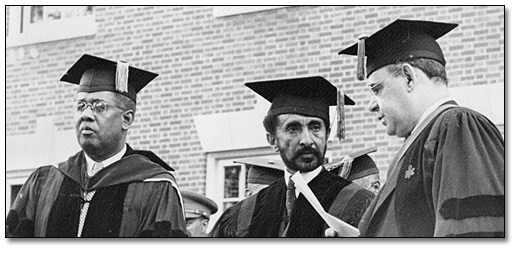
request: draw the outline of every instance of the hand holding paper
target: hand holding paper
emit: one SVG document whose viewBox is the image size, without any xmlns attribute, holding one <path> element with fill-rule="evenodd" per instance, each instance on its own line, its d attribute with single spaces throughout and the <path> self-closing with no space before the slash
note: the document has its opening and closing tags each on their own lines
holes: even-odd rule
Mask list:
<svg viewBox="0 0 520 253">
<path fill-rule="evenodd" d="M 301 172 L 296 172 L 291 178 L 295 183 L 296 188 L 302 193 L 313 207 L 329 226 L 337 232 L 340 237 L 355 237 L 359 236 L 359 230 L 356 228 L 333 216 L 326 212 L 323 208 L 310 188 L 308 187 L 300 173 Z"/>
</svg>

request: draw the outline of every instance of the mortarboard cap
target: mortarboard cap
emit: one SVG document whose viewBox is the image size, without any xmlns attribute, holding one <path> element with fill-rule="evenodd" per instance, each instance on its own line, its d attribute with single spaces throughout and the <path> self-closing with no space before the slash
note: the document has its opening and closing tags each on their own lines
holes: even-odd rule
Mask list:
<svg viewBox="0 0 520 253">
<path fill-rule="evenodd" d="M 78 92 L 88 92 L 109 91 L 118 93 L 128 97 L 136 102 L 136 94 L 158 75 L 158 74 L 130 66 L 124 61 L 117 62 L 90 55 L 84 53 L 59 80 L 79 85 Z"/>
<path fill-rule="evenodd" d="M 345 158 L 331 162 L 323 166 L 333 173 L 338 175 L 351 181 L 370 175 L 379 173 L 377 166 L 373 160 L 368 154 L 377 151 L 377 147 L 370 147 L 350 154 Z"/>
<path fill-rule="evenodd" d="M 181 191 L 183 201 L 185 210 L 186 219 L 193 218 L 197 218 L 202 216 L 209 219 L 211 215 L 217 212 L 218 208 L 217 204 L 212 200 L 203 195 L 194 192 L 188 191 Z"/>
<path fill-rule="evenodd" d="M 281 160 L 260 158 L 256 157 L 252 157 L 250 158 L 246 158 L 234 160 L 235 163 L 239 163 L 244 164 L 249 168 L 246 181 L 247 183 L 260 184 L 264 184 L 269 185 L 277 180 L 282 177 L 283 178 L 285 165 Z"/>
<path fill-rule="evenodd" d="M 435 60 L 445 66 L 446 62 L 442 51 L 436 40 L 454 29 L 459 24 L 414 20 L 405 20 L 399 19 L 368 37 L 364 36 L 360 36 L 359 41 L 355 44 L 339 52 L 339 54 L 358 55 L 358 79 L 362 81 L 365 77 L 363 64 L 366 56 L 366 77 L 376 70 L 384 66 L 401 61 L 417 58 L 427 58 Z"/>
<path fill-rule="evenodd" d="M 355 158 L 352 163 L 352 168 L 347 178 L 348 180 L 352 181 L 356 179 L 362 178 L 366 176 L 379 173 L 377 166 L 373 160 L 369 155 L 365 154 Z"/>
<path fill-rule="evenodd" d="M 330 126 L 329 113 L 329 106 L 339 105 L 338 108 L 343 108 L 344 105 L 355 105 L 354 101 L 344 94 L 326 79 L 320 76 L 287 79 L 252 82 L 246 83 L 245 85 L 267 100 L 272 103 L 267 115 L 294 114 L 299 114 L 307 116 L 316 117 L 323 119 Z M 343 117 L 342 110 L 338 117 Z"/>
<path fill-rule="evenodd" d="M 163 160 L 154 153 L 152 151 L 146 150 L 134 150 L 135 153 L 146 157 L 153 162 L 160 165 L 161 166 L 165 169 L 169 171 L 173 171 L 175 170 L 171 167 Z"/>
</svg>

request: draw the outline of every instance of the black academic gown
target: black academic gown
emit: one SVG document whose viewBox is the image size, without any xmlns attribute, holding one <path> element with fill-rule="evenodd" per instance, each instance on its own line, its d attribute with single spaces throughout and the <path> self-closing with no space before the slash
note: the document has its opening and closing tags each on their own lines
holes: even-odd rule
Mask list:
<svg viewBox="0 0 520 253">
<path fill-rule="evenodd" d="M 77 237 L 79 219 L 82 202 L 82 192 L 96 190 L 89 207 L 83 228 L 82 237 L 125 237 L 186 236 L 186 227 L 180 194 L 173 175 L 163 168 L 142 155 L 137 155 L 127 144 L 127 150 L 122 159 L 106 167 L 89 179 L 86 175 L 86 164 L 84 155 L 82 151 L 71 157 L 66 161 L 56 166 L 45 166 L 37 169 L 28 179 L 19 192 L 6 220 L 6 235 L 11 236 L 38 237 Z"/>
<path fill-rule="evenodd" d="M 217 222 L 210 235 L 214 237 L 233 237 L 237 236 L 252 237 L 279 237 L 283 234 L 284 228 L 285 211 L 286 185 L 283 177 L 276 182 L 268 187 L 263 189 L 257 193 L 255 204 L 250 223 L 247 228 L 247 234 L 237 234 L 238 217 L 244 212 L 243 206 L 245 199 L 226 210 Z M 320 168 L 322 170 L 308 185 L 315 195 L 324 209 L 328 211 L 335 200 L 342 205 L 340 214 L 334 214 L 335 216 L 352 225 L 357 226 L 360 219 L 365 210 L 374 196 L 373 193 L 354 184 L 355 188 L 355 194 L 350 195 L 348 199 L 344 198 L 339 194 L 342 189 L 353 183 Z M 314 209 L 304 196 L 301 193 L 295 201 L 292 217 L 287 229 L 286 237 L 323 237 L 325 229 L 328 227 L 324 221 Z"/>
<path fill-rule="evenodd" d="M 453 107 L 433 116 L 416 138 L 404 152 L 402 159 L 389 169 L 390 173 L 386 183 L 374 200 L 361 221 L 360 230 L 362 236 L 373 237 L 425 237 L 504 236 L 504 208 L 505 204 L 504 193 L 504 140 L 494 124 L 482 115 L 467 108 Z"/>
</svg>

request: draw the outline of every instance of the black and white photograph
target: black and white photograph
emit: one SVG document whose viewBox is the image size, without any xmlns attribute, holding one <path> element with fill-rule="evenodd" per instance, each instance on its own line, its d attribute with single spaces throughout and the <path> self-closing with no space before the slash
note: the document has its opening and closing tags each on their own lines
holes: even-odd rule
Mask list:
<svg viewBox="0 0 520 253">
<path fill-rule="evenodd" d="M 506 50 L 514 47 L 506 31 L 511 30 L 510 9 L 504 5 L 27 5 L 5 5 L 5 239 L 12 249 L 22 244 L 19 237 L 40 238 L 101 238 L 138 237 L 145 244 L 152 238 L 163 245 L 167 236 L 185 244 L 223 241 L 243 245 L 257 237 L 266 242 L 295 243 L 311 238 L 313 242 L 362 246 L 380 240 L 388 242 L 400 238 L 448 242 L 488 240 L 500 248 L 511 242 L 511 203 L 514 198 L 509 192 L 512 166 L 506 165 L 506 112 L 515 110 L 505 103 L 511 85 L 504 73 L 516 70 L 506 66 Z"/>
</svg>

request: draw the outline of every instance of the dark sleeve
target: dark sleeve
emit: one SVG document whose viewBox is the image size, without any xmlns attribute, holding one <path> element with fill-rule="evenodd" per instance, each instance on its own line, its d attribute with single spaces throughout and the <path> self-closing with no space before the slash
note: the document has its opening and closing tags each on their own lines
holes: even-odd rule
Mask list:
<svg viewBox="0 0 520 253">
<path fill-rule="evenodd" d="M 504 208 L 505 204 L 504 193 L 504 142 L 500 133 L 493 124 L 484 116 L 470 110 L 457 108 L 448 111 L 443 117 L 438 126 L 438 135 L 426 144 L 425 150 L 426 158 L 434 161 L 432 188 L 432 196 L 436 219 L 434 236 L 504 236 Z"/>
<path fill-rule="evenodd" d="M 236 237 L 237 224 L 238 220 L 238 216 L 242 201 L 225 210 L 222 214 L 217 221 L 209 234 L 210 237 Z"/>
<path fill-rule="evenodd" d="M 120 236 L 125 237 L 188 237 L 181 198 L 177 186 L 173 177 L 165 174 L 154 178 L 148 179 L 143 182 L 134 183 L 129 185 L 124 205 L 125 211 L 121 225 L 121 231 Z"/>
<path fill-rule="evenodd" d="M 34 237 L 34 226 L 36 211 L 36 206 L 42 187 L 46 180 L 51 166 L 45 166 L 39 168 L 30 175 L 18 193 L 17 196 L 10 209 L 6 221 L 6 237 Z"/>
<path fill-rule="evenodd" d="M 354 183 L 350 183 L 341 190 L 334 201 L 328 212 L 332 215 L 342 220 L 355 227 L 358 227 L 359 222 L 361 218 L 373 199 L 375 195 L 373 192 L 369 191 Z"/>
</svg>

